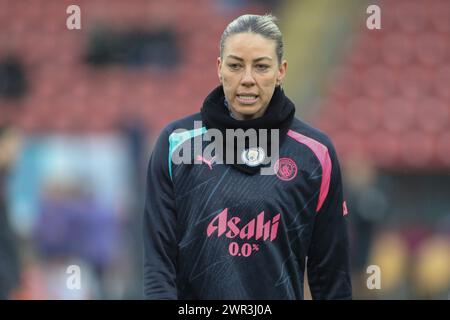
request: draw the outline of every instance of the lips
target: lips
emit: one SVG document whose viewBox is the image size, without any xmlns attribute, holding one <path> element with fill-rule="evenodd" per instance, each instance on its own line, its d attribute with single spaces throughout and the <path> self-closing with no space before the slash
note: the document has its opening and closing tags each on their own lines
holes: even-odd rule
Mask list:
<svg viewBox="0 0 450 320">
<path fill-rule="evenodd" d="M 237 94 L 236 97 L 239 103 L 246 105 L 246 104 L 249 105 L 253 104 L 257 101 L 259 96 L 255 94 L 249 93 L 240 93 L 242 94 Z"/>
</svg>

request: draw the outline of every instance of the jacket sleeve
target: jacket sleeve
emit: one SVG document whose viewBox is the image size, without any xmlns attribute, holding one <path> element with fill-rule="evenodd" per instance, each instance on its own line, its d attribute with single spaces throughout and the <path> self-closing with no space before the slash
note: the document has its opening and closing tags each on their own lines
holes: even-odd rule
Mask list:
<svg viewBox="0 0 450 320">
<path fill-rule="evenodd" d="M 169 175 L 169 143 L 167 130 L 163 130 L 156 143 L 150 158 L 147 175 L 145 208 L 143 221 L 144 263 L 144 295 L 145 299 L 177 299 L 176 276 L 176 261 L 177 251 L 176 228 L 176 216 L 174 195 L 172 179 Z"/>
<path fill-rule="evenodd" d="M 331 172 L 330 183 L 328 193 L 322 206 L 316 214 L 311 243 L 308 254 L 307 265 L 308 281 L 313 299 L 352 299 L 352 292 L 350 272 L 349 246 L 346 207 L 344 210 L 343 191 L 340 167 L 335 151 L 332 146 L 328 148 L 331 164 Z"/>
</svg>

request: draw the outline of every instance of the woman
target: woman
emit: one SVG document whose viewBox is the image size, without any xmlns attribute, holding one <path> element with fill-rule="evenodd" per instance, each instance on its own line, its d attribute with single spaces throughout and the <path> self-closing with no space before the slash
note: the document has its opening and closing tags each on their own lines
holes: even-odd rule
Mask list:
<svg viewBox="0 0 450 320">
<path fill-rule="evenodd" d="M 148 168 L 144 230 L 145 263 L 144 268 L 145 296 L 149 299 L 303 299 L 303 282 L 306 265 L 311 292 L 314 299 L 351 299 L 346 212 L 342 194 L 341 174 L 335 151 L 329 139 L 321 132 L 294 118 L 295 107 L 280 88 L 288 66 L 283 57 L 282 36 L 272 16 L 243 15 L 229 24 L 222 35 L 217 67 L 220 84 L 206 97 L 200 112 L 169 124 L 161 133 L 156 143 Z M 256 134 L 256 145 L 251 145 L 248 138 L 240 148 L 235 136 L 227 136 L 226 129 L 243 130 L 253 129 Z M 222 138 L 214 140 L 216 151 L 205 156 L 210 147 L 204 138 L 213 130 L 222 134 Z M 181 151 L 183 159 L 192 161 L 174 161 Z M 276 164 L 266 165 L 270 154 Z M 272 170 L 272 174 L 261 174 L 263 169 Z M 200 144 L 190 143 L 201 138 Z M 193 126 L 201 120 L 202 126 Z"/>
</svg>

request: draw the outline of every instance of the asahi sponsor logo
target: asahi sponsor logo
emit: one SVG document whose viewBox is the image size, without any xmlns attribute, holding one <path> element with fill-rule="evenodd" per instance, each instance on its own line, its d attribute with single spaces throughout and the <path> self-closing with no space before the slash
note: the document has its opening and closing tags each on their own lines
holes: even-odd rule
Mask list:
<svg viewBox="0 0 450 320">
<path fill-rule="evenodd" d="M 245 223 L 237 216 L 229 217 L 228 208 L 226 208 L 210 221 L 207 228 L 207 237 L 223 237 L 231 239 L 240 239 L 245 241 L 231 241 L 228 246 L 228 251 L 231 256 L 244 257 L 248 257 L 253 254 L 257 254 L 260 250 L 261 241 L 274 241 L 277 237 L 279 222 L 281 217 L 280 213 L 266 220 L 264 211 L 260 212 L 256 217 Z"/>
</svg>

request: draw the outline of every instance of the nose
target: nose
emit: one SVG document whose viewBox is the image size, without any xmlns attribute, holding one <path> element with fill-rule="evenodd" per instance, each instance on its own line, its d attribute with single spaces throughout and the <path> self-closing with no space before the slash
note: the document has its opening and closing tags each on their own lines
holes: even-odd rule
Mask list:
<svg viewBox="0 0 450 320">
<path fill-rule="evenodd" d="M 241 80 L 241 84 L 245 86 L 251 86 L 255 84 L 255 79 L 253 78 L 252 71 L 250 68 L 246 68 L 244 72 Z"/>
</svg>

